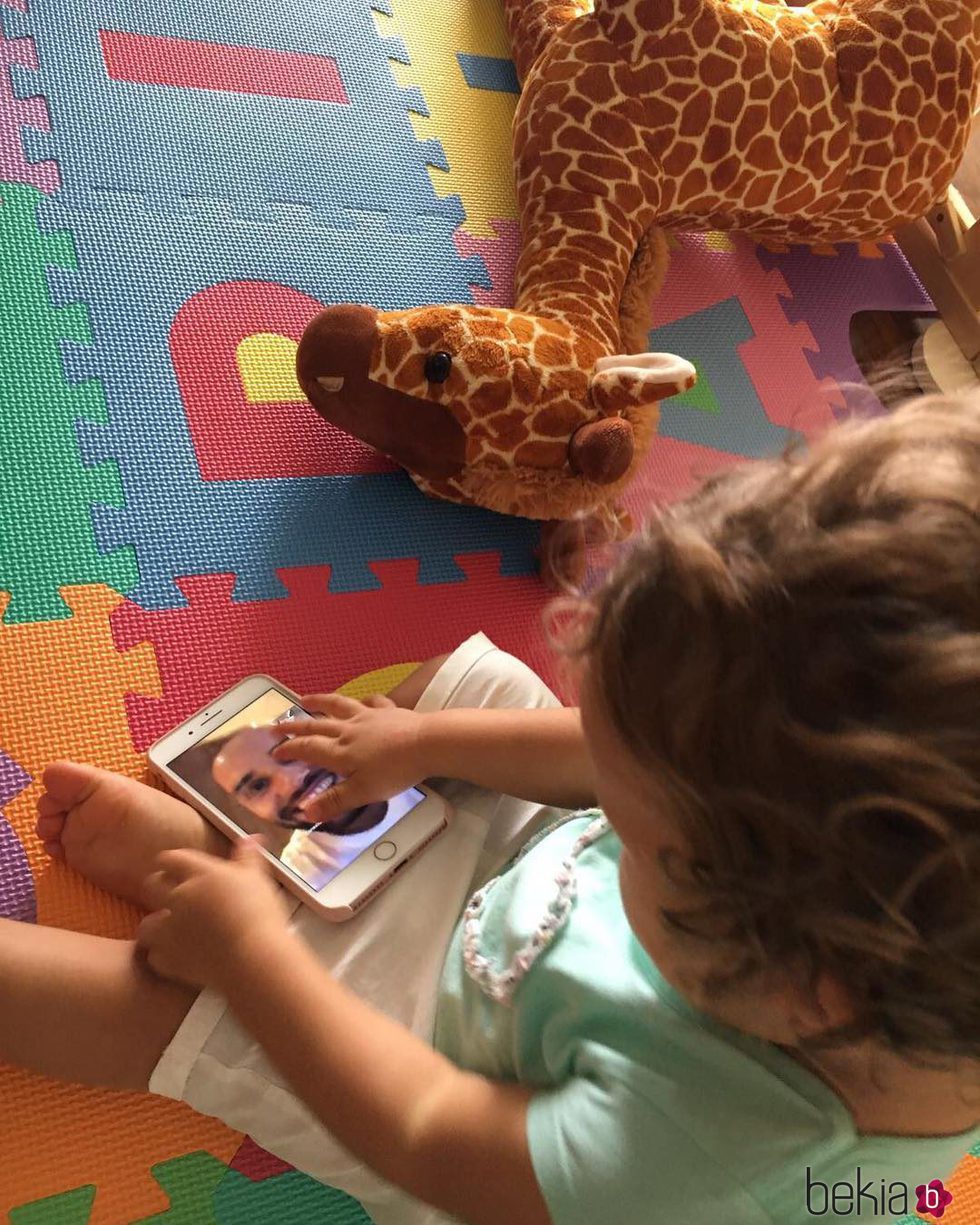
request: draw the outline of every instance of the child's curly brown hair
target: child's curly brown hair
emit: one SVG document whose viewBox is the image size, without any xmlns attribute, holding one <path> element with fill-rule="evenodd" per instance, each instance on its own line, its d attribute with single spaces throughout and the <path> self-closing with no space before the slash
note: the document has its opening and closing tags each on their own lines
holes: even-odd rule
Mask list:
<svg viewBox="0 0 980 1225">
<path fill-rule="evenodd" d="M 667 917 L 690 933 L 728 931 L 727 972 L 711 985 L 721 991 L 731 978 L 772 966 L 801 965 L 810 976 L 829 972 L 849 989 L 858 1014 L 854 1025 L 823 1036 L 824 1043 L 871 1037 L 912 1058 L 980 1058 L 980 402 L 926 399 L 886 417 L 833 430 L 810 450 L 722 474 L 687 501 L 656 516 L 596 594 L 583 648 L 609 718 L 632 754 L 662 781 L 692 852 L 683 870 L 694 904 Z"/>
</svg>

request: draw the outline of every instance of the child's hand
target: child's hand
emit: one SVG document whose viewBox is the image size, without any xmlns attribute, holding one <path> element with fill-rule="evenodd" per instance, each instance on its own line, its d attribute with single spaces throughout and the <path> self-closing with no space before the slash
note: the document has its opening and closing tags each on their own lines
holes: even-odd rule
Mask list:
<svg viewBox="0 0 980 1225">
<path fill-rule="evenodd" d="M 425 716 L 413 710 L 397 707 L 389 698 L 378 695 L 360 701 L 338 694 L 304 696 L 301 704 L 321 717 L 285 720 L 275 726 L 292 738 L 272 751 L 280 761 L 300 761 L 327 769 L 344 777 L 310 805 L 307 812 L 324 821 L 362 805 L 391 798 L 432 773 L 426 762 L 422 734 Z"/>
<path fill-rule="evenodd" d="M 241 951 L 258 937 L 267 948 L 277 935 L 288 936 L 287 913 L 281 897 L 254 842 L 250 839 L 237 843 L 229 860 L 190 850 L 167 851 L 157 859 L 159 870 L 145 881 L 144 896 L 154 911 L 142 920 L 137 935 L 137 946 L 145 952 L 150 967 L 162 976 L 200 987 L 220 984 L 222 977 L 235 972 Z"/>
</svg>

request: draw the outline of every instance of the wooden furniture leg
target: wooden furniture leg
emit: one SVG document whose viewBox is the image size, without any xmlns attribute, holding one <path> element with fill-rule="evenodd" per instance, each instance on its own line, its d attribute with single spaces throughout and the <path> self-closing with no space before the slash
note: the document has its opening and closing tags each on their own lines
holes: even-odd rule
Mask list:
<svg viewBox="0 0 980 1225">
<path fill-rule="evenodd" d="M 973 217 L 959 193 L 952 187 L 946 200 L 939 204 L 926 217 L 897 230 L 895 238 L 932 299 L 949 332 L 975 371 L 980 375 L 980 221 Z"/>
</svg>

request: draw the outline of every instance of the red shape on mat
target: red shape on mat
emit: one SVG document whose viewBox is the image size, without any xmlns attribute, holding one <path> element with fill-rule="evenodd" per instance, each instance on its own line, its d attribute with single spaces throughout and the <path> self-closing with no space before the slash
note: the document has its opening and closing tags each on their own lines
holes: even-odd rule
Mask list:
<svg viewBox="0 0 980 1225">
<path fill-rule="evenodd" d="M 292 1171 L 294 1167 L 263 1149 L 247 1135 L 241 1146 L 230 1163 L 230 1168 L 246 1176 L 250 1181 L 259 1182 Z"/>
<path fill-rule="evenodd" d="M 390 472 L 398 469 L 390 460 L 323 420 L 305 399 L 291 402 L 254 403 L 247 400 L 237 361 L 238 346 L 248 337 L 263 333 L 283 336 L 298 343 L 307 324 L 322 306 L 315 298 L 272 282 L 240 282 L 219 283 L 192 296 L 180 308 L 171 328 L 169 347 L 201 474 L 204 480 L 239 480 Z"/>
<path fill-rule="evenodd" d="M 290 568 L 278 572 L 289 593 L 287 598 L 235 603 L 232 599 L 235 577 L 221 574 L 179 579 L 177 584 L 188 599 L 188 607 L 150 612 L 126 601 L 110 614 L 113 634 L 118 650 L 149 639 L 155 647 L 164 697 L 127 696 L 126 705 L 134 743 L 140 751 L 247 674 L 266 672 L 300 693 L 330 690 L 365 672 L 397 663 L 418 662 L 450 650 L 475 631 L 483 630 L 497 645 L 520 657 L 547 679 L 554 666 L 542 626 L 542 612 L 551 596 L 535 576 L 501 577 L 498 554 L 471 554 L 456 558 L 467 577 L 464 582 L 418 585 L 416 560 L 377 562 L 370 566 L 382 585 L 379 590 L 342 593 L 328 593 L 329 567 Z"/>
<path fill-rule="evenodd" d="M 318 101 L 349 105 L 350 99 L 343 84 L 336 61 L 332 57 L 105 30 L 99 30 L 103 55 L 110 78 L 132 83 L 229 92 Z"/>
</svg>

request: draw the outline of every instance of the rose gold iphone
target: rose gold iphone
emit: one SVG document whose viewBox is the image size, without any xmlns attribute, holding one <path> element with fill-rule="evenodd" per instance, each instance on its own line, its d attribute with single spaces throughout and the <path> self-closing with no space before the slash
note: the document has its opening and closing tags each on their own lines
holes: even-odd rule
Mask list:
<svg viewBox="0 0 980 1225">
<path fill-rule="evenodd" d="M 280 762 L 270 751 L 286 737 L 276 732 L 276 724 L 285 718 L 306 715 L 295 693 L 265 675 L 250 675 L 151 746 L 147 754 L 153 771 L 173 790 L 233 840 L 258 832 L 278 878 L 288 889 L 331 921 L 350 919 L 448 826 L 449 812 L 446 802 L 424 786 L 415 786 L 387 800 L 369 804 L 328 820 L 319 820 L 312 803 L 339 779 L 332 772 L 300 762 Z"/>
</svg>

